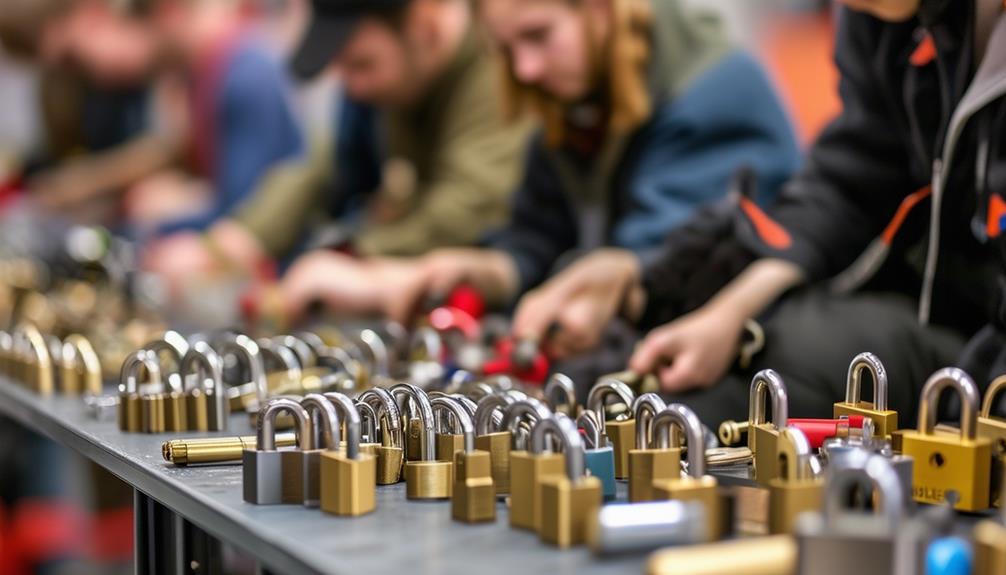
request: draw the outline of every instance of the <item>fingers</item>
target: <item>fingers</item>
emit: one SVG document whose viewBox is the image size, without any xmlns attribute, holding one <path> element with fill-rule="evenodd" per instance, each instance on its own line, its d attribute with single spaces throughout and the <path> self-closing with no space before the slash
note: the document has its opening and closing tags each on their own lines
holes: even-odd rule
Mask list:
<svg viewBox="0 0 1006 575">
<path fill-rule="evenodd" d="M 660 382 L 661 388 L 664 392 L 671 393 L 681 392 L 693 388 L 701 382 L 697 381 L 696 360 L 695 356 L 687 353 L 682 353 L 673 359 L 671 363 L 658 369 L 658 378 Z"/>
<path fill-rule="evenodd" d="M 658 366 L 662 363 L 670 362 L 679 349 L 679 338 L 673 323 L 652 331 L 638 347 L 630 359 L 629 366 L 632 371 L 642 374 L 651 373 L 656 373 Z"/>
<path fill-rule="evenodd" d="M 512 334 L 516 339 L 542 341 L 548 328 L 556 318 L 558 307 L 549 293 L 536 290 L 530 292 L 521 299 L 515 312 L 512 327 Z"/>
<path fill-rule="evenodd" d="M 556 359 L 562 359 L 589 351 L 597 347 L 601 339 L 601 335 L 607 324 L 603 309 L 605 302 L 601 302 L 589 294 L 573 299 L 560 309 L 556 321 L 559 327 L 550 339 L 550 351 Z"/>
</svg>

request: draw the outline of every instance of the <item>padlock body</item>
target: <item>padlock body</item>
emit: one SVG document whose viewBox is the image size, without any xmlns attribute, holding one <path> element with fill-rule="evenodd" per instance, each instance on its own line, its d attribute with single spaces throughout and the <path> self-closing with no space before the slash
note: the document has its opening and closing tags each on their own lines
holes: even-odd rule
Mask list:
<svg viewBox="0 0 1006 575">
<path fill-rule="evenodd" d="M 207 398 L 203 391 L 204 390 L 198 389 L 193 389 L 186 393 L 185 401 L 186 407 L 188 427 L 190 431 L 209 431 Z"/>
<path fill-rule="evenodd" d="M 749 429 L 749 446 L 753 451 L 754 475 L 755 479 L 761 486 L 767 486 L 770 480 L 777 477 L 779 472 L 779 465 L 777 453 L 778 437 L 778 431 L 773 424 L 761 424 Z"/>
<path fill-rule="evenodd" d="M 140 401 L 141 405 L 142 431 L 146 433 L 163 433 L 165 430 L 165 396 L 159 392 L 153 394 L 141 395 Z"/>
<path fill-rule="evenodd" d="M 562 548 L 585 543 L 588 537 L 589 525 L 596 520 L 598 512 L 603 502 L 602 484 L 596 477 L 582 477 L 573 482 L 564 475 L 550 475 L 542 479 L 539 485 L 541 508 L 540 528 L 538 530 L 542 540 Z"/>
<path fill-rule="evenodd" d="M 143 420 L 141 403 L 139 394 L 130 393 L 128 394 L 120 394 L 118 408 L 118 421 L 120 431 L 127 432 L 138 432 L 142 431 Z"/>
<path fill-rule="evenodd" d="M 973 532 L 974 544 L 974 575 L 995 575 L 1006 573 L 1006 525 L 990 520 L 979 523 Z"/>
<path fill-rule="evenodd" d="M 537 531 L 540 524 L 541 514 L 539 485 L 543 478 L 555 475 L 563 475 L 565 471 L 565 459 L 562 454 L 550 453 L 535 455 L 525 451 L 512 451 L 510 455 L 510 483 L 511 489 L 510 506 L 510 523 L 512 527 Z"/>
<path fill-rule="evenodd" d="M 616 496 L 616 483 L 614 467 L 614 450 L 610 445 L 602 448 L 585 450 L 585 461 L 586 467 L 590 475 L 596 477 L 601 481 L 602 487 L 602 492 L 605 500 L 613 500 Z"/>
<path fill-rule="evenodd" d="M 855 526 L 837 527 L 832 526 L 816 528 L 811 532 L 802 532 L 805 522 L 801 522 L 801 532 L 798 536 L 798 569 L 795 573 L 821 575 L 890 575 L 895 572 L 895 546 L 890 538 L 889 529 L 886 525 L 879 526 L 869 517 L 867 521 L 854 521 Z"/>
<path fill-rule="evenodd" d="M 347 459 L 343 453 L 323 452 L 320 459 L 320 504 L 322 511 L 341 516 L 359 516 L 373 511 L 376 507 L 376 490 L 377 458 L 372 455 L 361 452 L 356 460 Z"/>
<path fill-rule="evenodd" d="M 1006 465 L 1006 420 L 993 418 L 979 417 L 977 425 L 977 433 L 979 437 L 983 437 L 990 440 L 993 458 L 991 473 L 991 494 L 992 506 L 1001 507 L 1002 503 L 1001 499 L 1003 478 Z"/>
<path fill-rule="evenodd" d="M 774 534 L 792 534 L 795 530 L 797 517 L 802 513 L 810 511 L 818 511 L 822 508 L 824 487 L 823 479 L 795 480 L 788 480 L 777 478 L 769 481 L 769 533 Z"/>
<path fill-rule="evenodd" d="M 620 421 L 606 421 L 604 425 L 605 431 L 605 435 L 610 441 L 611 445 L 614 450 L 615 462 L 615 475 L 617 479 L 625 479 L 629 477 L 629 451 L 634 448 L 636 439 L 635 422 L 634 418 Z"/>
<path fill-rule="evenodd" d="M 454 470 L 455 480 L 452 497 L 452 516 L 455 520 L 472 523 L 479 522 L 494 521 L 496 514 L 496 496 L 491 474 L 491 465 L 489 452 L 477 450 L 471 453 L 457 452 L 454 457 Z"/>
<path fill-rule="evenodd" d="M 401 479 L 401 473 L 404 456 L 404 450 L 400 447 L 396 447 L 381 445 L 376 448 L 377 458 L 377 484 L 382 485 L 389 485 L 398 483 Z"/>
<path fill-rule="evenodd" d="M 720 539 L 731 530 L 730 519 L 730 514 L 726 512 L 716 479 L 708 475 L 700 478 L 686 477 L 671 479 L 658 480 L 654 482 L 653 487 L 655 498 L 661 500 L 696 501 L 702 504 L 706 512 L 706 526 L 705 535 L 706 541 L 714 541 Z"/>
<path fill-rule="evenodd" d="M 510 464 L 511 442 L 512 437 L 510 432 L 496 432 L 476 437 L 474 446 L 478 449 L 489 452 L 491 465 L 492 477 L 497 495 L 510 493 Z"/>
<path fill-rule="evenodd" d="M 436 459 L 444 461 L 453 461 L 455 452 L 464 450 L 464 436 L 451 434 L 436 434 Z"/>
<path fill-rule="evenodd" d="M 228 429 L 230 413 L 231 412 L 230 403 L 225 395 L 218 397 L 214 390 L 208 389 L 203 392 L 206 398 L 207 414 L 207 423 L 209 431 L 223 431 Z M 292 428 L 292 420 L 290 425 Z"/>
<path fill-rule="evenodd" d="M 422 459 L 422 439 L 424 432 L 422 422 L 419 418 L 412 418 L 407 421 L 406 426 L 406 445 L 405 449 L 406 461 L 417 461 Z"/>
<path fill-rule="evenodd" d="M 283 465 L 281 453 L 277 451 L 244 450 L 242 454 L 243 492 L 244 502 L 262 505 L 282 503 L 283 475 Z"/>
<path fill-rule="evenodd" d="M 165 395 L 165 400 L 164 409 L 165 415 L 164 419 L 165 431 L 172 432 L 180 432 L 188 430 L 186 400 L 185 395 L 180 392 L 174 391 Z"/>
<path fill-rule="evenodd" d="M 406 493 L 408 499 L 446 499 L 451 497 L 453 485 L 453 463 L 449 461 L 406 461 L 405 465 Z"/>
<path fill-rule="evenodd" d="M 634 502 L 654 501 L 658 499 L 653 486 L 655 481 L 680 478 L 681 472 L 680 458 L 681 448 L 671 448 L 667 449 L 634 449 L 629 451 L 629 501 Z"/>
<path fill-rule="evenodd" d="M 944 502 L 946 491 L 955 490 L 959 497 L 954 509 L 964 511 L 980 511 L 988 508 L 990 503 L 991 459 L 991 442 L 984 438 L 968 440 L 955 436 L 940 434 L 923 434 L 917 431 L 905 431 L 902 438 L 902 453 L 913 458 L 913 497 L 916 501 L 933 504 L 940 504 Z"/>
<path fill-rule="evenodd" d="M 299 449 L 286 449 L 281 451 L 283 481 L 282 488 L 282 502 L 286 504 L 303 504 L 311 502 L 316 502 L 319 496 L 318 489 L 320 458 L 322 450 L 315 450 L 303 451 Z"/>
<path fill-rule="evenodd" d="M 874 425 L 874 433 L 875 437 L 885 438 L 898 429 L 898 412 L 891 410 L 879 411 L 875 410 L 872 402 L 862 402 L 854 404 L 842 402 L 835 403 L 833 409 L 833 417 L 837 419 L 843 416 L 861 416 L 870 418 Z"/>
</svg>

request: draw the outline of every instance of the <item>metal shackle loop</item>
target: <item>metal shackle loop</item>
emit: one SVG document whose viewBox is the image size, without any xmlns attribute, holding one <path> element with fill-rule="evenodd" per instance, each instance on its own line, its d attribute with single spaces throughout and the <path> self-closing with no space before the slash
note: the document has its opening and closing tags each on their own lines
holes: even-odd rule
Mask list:
<svg viewBox="0 0 1006 575">
<path fill-rule="evenodd" d="M 544 387 L 543 394 L 545 399 L 553 410 L 558 410 L 560 405 L 568 405 L 575 408 L 576 404 L 576 398 L 575 385 L 571 378 L 564 374 L 560 373 L 555 373 L 549 378 Z"/>
<path fill-rule="evenodd" d="M 573 420 L 564 414 L 560 413 L 540 420 L 533 427 L 530 440 L 531 446 L 531 453 L 539 454 L 544 452 L 546 447 L 546 436 L 551 436 L 557 439 L 563 448 L 567 476 L 570 481 L 575 481 L 584 475 L 586 468 L 583 441 Z"/>
<path fill-rule="evenodd" d="M 63 341 L 60 352 L 61 363 L 64 370 L 76 370 L 78 363 L 83 368 L 85 380 L 82 387 L 83 391 L 96 395 L 101 393 L 102 380 L 100 360 L 93 346 L 87 338 L 78 334 L 72 334 Z"/>
<path fill-rule="evenodd" d="M 901 481 L 896 470 L 884 456 L 857 450 L 849 454 L 849 458 L 843 458 L 841 463 L 831 468 L 828 474 L 825 487 L 823 512 L 826 524 L 849 511 L 847 507 L 850 493 L 858 486 L 864 493 L 880 494 L 874 500 L 879 500 L 880 512 L 893 530 L 900 525 L 904 512 L 904 493 Z"/>
<path fill-rule="evenodd" d="M 263 362 L 263 371 L 265 371 L 265 362 L 267 358 L 279 364 L 290 380 L 299 382 L 302 378 L 302 370 L 300 361 L 294 350 L 269 338 L 260 338 L 256 340 Z"/>
<path fill-rule="evenodd" d="M 166 330 L 161 339 L 161 340 L 173 347 L 179 358 L 184 357 L 190 347 L 189 343 L 183 335 L 174 330 Z"/>
<path fill-rule="evenodd" d="M 378 417 L 376 411 L 368 403 L 361 401 L 355 401 L 354 405 L 361 418 L 361 434 L 366 437 L 367 442 L 372 443 L 376 443 L 378 425 L 377 421 Z"/>
<path fill-rule="evenodd" d="M 605 426 L 606 418 L 605 410 L 606 400 L 609 396 L 616 396 L 626 407 L 630 409 L 635 399 L 635 395 L 631 388 L 625 383 L 613 378 L 608 378 L 600 381 L 590 390 L 587 400 L 587 408 L 596 412 L 601 423 Z"/>
<path fill-rule="evenodd" d="M 683 404 L 676 403 L 668 405 L 654 417 L 651 425 L 655 440 L 659 447 L 665 449 L 676 446 L 678 442 L 676 436 L 678 427 L 684 431 L 685 444 L 688 449 L 687 454 L 688 470 L 689 476 L 698 478 L 704 476 L 706 471 L 704 434 L 702 424 L 696 413 Z"/>
<path fill-rule="evenodd" d="M 494 395 L 496 391 L 494 388 L 484 381 L 473 381 L 465 384 L 462 387 L 466 396 L 472 399 L 478 403 L 479 402 L 486 397 Z"/>
<path fill-rule="evenodd" d="M 656 393 L 646 393 L 636 398 L 632 405 L 632 412 L 636 422 L 635 426 L 636 432 L 636 449 L 646 449 L 650 447 L 653 440 L 652 425 L 653 418 L 660 412 L 666 408 L 666 404 Z"/>
<path fill-rule="evenodd" d="M 301 400 L 300 405 L 308 412 L 310 420 L 312 449 L 320 449 L 322 445 L 329 451 L 337 451 L 340 443 L 341 421 L 332 403 L 325 397 L 320 394 L 308 394 Z"/>
<path fill-rule="evenodd" d="M 188 375 L 197 375 L 195 386 L 204 389 L 209 386 L 218 397 L 224 397 L 223 378 L 223 361 L 219 354 L 205 341 L 198 341 L 191 346 L 181 361 L 180 372 L 183 382 L 183 391 L 189 392 Z"/>
<path fill-rule="evenodd" d="M 461 394 L 452 394 L 450 397 L 460 404 L 461 404 L 469 415 L 473 420 L 478 406 L 476 402 Z"/>
<path fill-rule="evenodd" d="M 126 357 L 120 370 L 120 392 L 131 394 L 138 393 L 138 381 L 141 368 L 146 368 L 150 383 L 161 386 L 161 375 L 160 366 L 155 353 L 146 349 L 141 349 L 135 351 Z"/>
<path fill-rule="evenodd" d="M 533 425 L 552 416 L 552 413 L 543 402 L 532 398 L 527 398 L 520 400 L 516 400 L 508 405 L 504 410 L 502 423 L 501 426 L 503 430 L 507 430 L 516 436 L 516 429 L 521 420 L 526 418 Z"/>
<path fill-rule="evenodd" d="M 344 394 L 335 392 L 329 392 L 322 395 L 338 413 L 341 421 L 345 423 L 346 439 L 346 455 L 347 459 L 355 460 L 359 459 L 360 447 L 362 432 L 362 419 L 354 401 Z"/>
<path fill-rule="evenodd" d="M 288 412 L 295 421 L 295 430 L 297 434 L 300 450 L 313 449 L 312 442 L 310 416 L 297 400 L 285 397 L 278 397 L 268 401 L 259 412 L 256 434 L 257 445 L 256 449 L 260 451 L 276 451 L 275 430 L 276 420 L 281 413 Z"/>
<path fill-rule="evenodd" d="M 921 392 L 919 410 L 919 432 L 928 435 L 932 434 L 936 424 L 938 403 L 942 390 L 949 388 L 957 392 L 961 401 L 961 408 L 960 437 L 969 440 L 975 439 L 977 431 L 977 417 L 979 405 L 979 394 L 977 386 L 971 377 L 960 368 L 944 368 L 939 370 L 928 379 Z"/>
<path fill-rule="evenodd" d="M 777 372 L 771 369 L 765 369 L 755 375 L 750 386 L 749 401 L 749 427 L 766 423 L 766 392 L 772 401 L 773 417 L 773 423 L 778 430 L 787 426 L 788 420 L 788 394 L 784 382 Z"/>
<path fill-rule="evenodd" d="M 329 348 L 321 337 L 317 333 L 306 331 L 298 331 L 292 335 L 308 346 L 313 354 L 315 363 L 315 365 L 322 354 Z"/>
<path fill-rule="evenodd" d="M 274 344 L 286 347 L 293 351 L 301 368 L 305 369 L 316 365 L 316 357 L 312 347 L 299 337 L 287 334 L 285 335 L 274 336 L 271 340 Z"/>
<path fill-rule="evenodd" d="M 251 383 L 253 383 L 256 390 L 256 395 L 259 405 L 264 405 L 268 397 L 268 388 L 260 349 L 257 343 L 246 335 L 238 334 L 224 342 L 221 349 L 222 354 L 232 353 L 246 364 Z"/>
<path fill-rule="evenodd" d="M 788 426 L 780 430 L 778 444 L 780 464 L 780 477 L 791 480 L 801 481 L 813 478 L 815 474 L 813 470 L 811 460 L 813 456 L 813 451 L 808 439 L 801 429 L 795 426 Z"/>
<path fill-rule="evenodd" d="M 169 355 L 174 363 L 174 371 L 165 374 L 166 369 L 161 369 L 162 376 L 166 376 L 166 381 L 170 389 L 175 392 L 182 392 L 184 387 L 182 382 L 181 369 L 182 360 L 189 347 L 186 342 L 183 349 L 180 344 L 185 342 L 183 338 L 181 343 L 177 339 L 182 337 L 173 331 L 169 331 L 164 334 L 164 338 L 151 341 L 142 347 L 154 353 L 160 365 L 160 358 L 162 353 Z"/>
<path fill-rule="evenodd" d="M 981 405 L 980 417 L 988 419 L 992 417 L 992 411 L 996 400 L 1000 393 L 1006 392 L 1006 374 L 992 381 L 986 392 Z"/>
<path fill-rule="evenodd" d="M 463 435 L 464 449 L 465 453 L 471 453 L 475 450 L 474 439 L 474 425 L 471 417 L 468 412 L 462 404 L 450 397 L 438 397 L 431 400 L 431 404 L 435 413 L 442 411 L 446 411 L 452 415 L 452 420 L 455 424 L 455 435 L 459 434 Z"/>
<path fill-rule="evenodd" d="M 363 329 L 359 335 L 358 339 L 369 353 L 372 361 L 372 373 L 376 375 L 386 377 L 390 376 L 390 360 L 387 346 L 382 338 L 374 330 L 368 329 Z"/>
<path fill-rule="evenodd" d="M 393 447 L 404 447 L 401 423 L 401 413 L 393 395 L 387 390 L 383 388 L 372 388 L 363 392 L 358 396 L 357 400 L 369 405 L 378 414 L 381 424 L 382 441 L 389 443 Z"/>
<path fill-rule="evenodd" d="M 601 425 L 597 418 L 596 413 L 590 410 L 584 410 L 575 420 L 578 428 L 584 430 L 584 441 L 587 449 L 599 449 L 601 445 L 602 437 Z"/>
<path fill-rule="evenodd" d="M 442 342 L 439 334 L 434 329 L 427 326 L 418 328 L 414 333 L 409 343 L 409 356 L 411 360 L 430 361 L 440 361 L 442 356 L 443 348 Z"/>
<path fill-rule="evenodd" d="M 884 366 L 877 356 L 867 351 L 856 356 L 850 365 L 847 378 L 846 403 L 854 405 L 861 401 L 861 385 L 863 372 L 868 370 L 873 380 L 873 406 L 876 411 L 887 411 L 888 399 L 888 377 Z"/>
<path fill-rule="evenodd" d="M 478 437 L 484 435 L 501 430 L 493 425 L 493 412 L 504 411 L 509 405 L 517 400 L 508 395 L 504 394 L 491 394 L 484 397 L 479 401 L 474 417 L 475 432 Z"/>
<path fill-rule="evenodd" d="M 29 355 L 41 367 L 48 365 L 51 370 L 52 364 L 52 356 L 45 338 L 37 327 L 31 323 L 23 323 L 16 328 L 13 335 L 13 345 L 16 353 L 19 348 L 19 343 L 23 343 L 25 347 L 20 350 Z"/>
<path fill-rule="evenodd" d="M 436 442 L 433 411 L 430 400 L 425 391 L 415 385 L 406 383 L 398 383 L 391 388 L 391 393 L 399 403 L 399 410 L 404 412 L 410 399 L 415 408 L 422 426 L 422 435 L 420 443 L 420 459 L 424 461 L 431 461 L 435 459 Z"/>
</svg>

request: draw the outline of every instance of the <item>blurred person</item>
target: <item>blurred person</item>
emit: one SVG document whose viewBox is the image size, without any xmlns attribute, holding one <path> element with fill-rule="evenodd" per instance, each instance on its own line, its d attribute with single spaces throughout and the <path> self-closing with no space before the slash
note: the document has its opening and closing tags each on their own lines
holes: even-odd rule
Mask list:
<svg viewBox="0 0 1006 575">
<path fill-rule="evenodd" d="M 715 17 L 685 10 L 677 1 L 612 0 L 541 1 L 521 0 L 482 0 L 477 3 L 485 27 L 507 62 L 507 95 L 514 108 L 535 110 L 544 127 L 529 147 L 526 172 L 515 196 L 508 226 L 489 241 L 487 249 L 441 250 L 415 261 L 381 260 L 352 264 L 337 254 L 319 252 L 303 257 L 283 280 L 284 296 L 294 315 L 316 299 L 337 310 L 388 314 L 406 322 L 422 299 L 444 295 L 459 283 L 473 284 L 492 306 L 507 306 L 580 254 L 605 247 L 617 266 L 637 266 L 650 259 L 666 233 L 688 220 L 698 207 L 724 197 L 733 174 L 744 166 L 755 172 L 758 201 L 768 202 L 797 166 L 798 152 L 787 118 L 760 67 L 747 55 L 729 45 Z"/>
</svg>

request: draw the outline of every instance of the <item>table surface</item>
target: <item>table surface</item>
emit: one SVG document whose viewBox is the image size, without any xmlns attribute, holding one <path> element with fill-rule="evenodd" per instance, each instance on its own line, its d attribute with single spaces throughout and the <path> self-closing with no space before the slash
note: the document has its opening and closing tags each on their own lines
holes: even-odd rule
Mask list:
<svg viewBox="0 0 1006 575">
<path fill-rule="evenodd" d="M 218 539 L 230 543 L 279 573 L 395 573 L 516 573 L 585 574 L 607 572 L 642 573 L 646 554 L 598 560 L 584 546 L 563 551 L 541 542 L 535 533 L 509 528 L 507 507 L 500 502 L 495 523 L 470 525 L 452 521 L 449 501 L 425 502 L 406 501 L 404 484 L 377 487 L 377 511 L 359 518 L 340 518 L 294 505 L 258 506 L 243 502 L 241 465 L 177 467 L 162 460 L 161 446 L 165 439 L 252 434 L 246 414 L 234 414 L 229 432 L 152 434 L 121 433 L 114 421 L 97 421 L 87 414 L 82 399 L 62 396 L 43 397 L 0 377 L 0 412 L 15 420 L 75 450 Z M 623 500 L 626 484 L 619 484 Z"/>
</svg>

